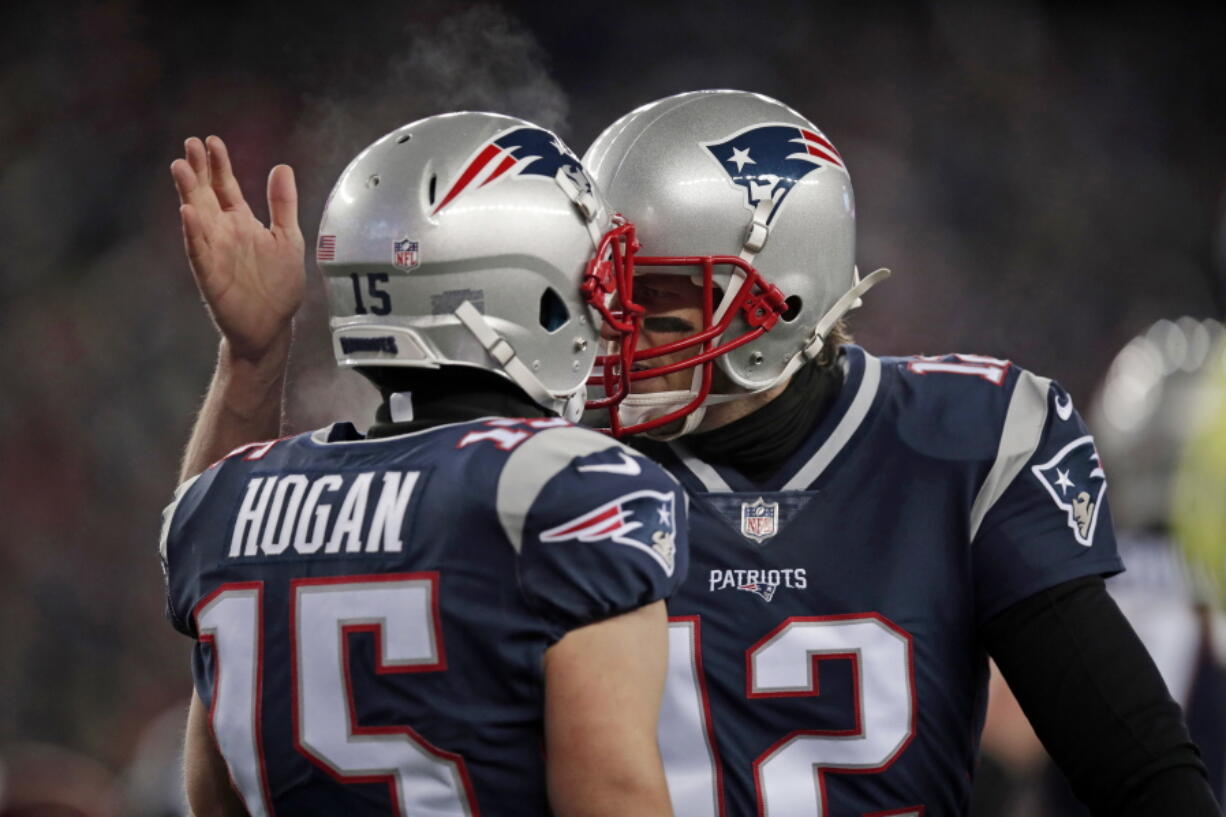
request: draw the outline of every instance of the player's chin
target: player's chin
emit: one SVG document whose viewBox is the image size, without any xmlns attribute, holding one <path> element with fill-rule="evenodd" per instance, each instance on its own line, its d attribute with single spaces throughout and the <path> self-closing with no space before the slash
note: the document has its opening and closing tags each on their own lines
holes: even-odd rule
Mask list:
<svg viewBox="0 0 1226 817">
<path fill-rule="evenodd" d="M 642 394 L 669 391 L 686 391 L 690 389 L 694 378 L 694 368 L 687 368 L 665 374 L 633 380 L 631 384 L 631 393 Z M 632 371 L 639 372 L 654 368 L 658 368 L 682 362 L 690 356 L 670 355 L 641 360 L 635 363 Z"/>
<path fill-rule="evenodd" d="M 674 373 L 672 374 L 646 378 L 631 382 L 631 392 L 635 394 L 645 394 L 669 391 L 688 390 L 690 386 L 690 376 L 679 377 Z"/>
<path fill-rule="evenodd" d="M 649 433 L 654 434 L 666 439 L 674 437 L 681 432 L 686 419 L 682 418 L 666 424 Z"/>
</svg>

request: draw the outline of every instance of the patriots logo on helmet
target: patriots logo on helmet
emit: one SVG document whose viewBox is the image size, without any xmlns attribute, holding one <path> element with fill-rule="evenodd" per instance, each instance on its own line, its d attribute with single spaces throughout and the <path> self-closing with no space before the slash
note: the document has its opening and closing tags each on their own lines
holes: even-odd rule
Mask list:
<svg viewBox="0 0 1226 817">
<path fill-rule="evenodd" d="M 649 490 L 639 490 L 624 495 L 593 510 L 543 532 L 539 538 L 544 542 L 561 542 L 571 540 L 586 542 L 610 541 L 637 549 L 648 554 L 671 576 L 675 566 L 675 503 L 673 494 Z"/>
<path fill-rule="evenodd" d="M 466 190 L 479 188 L 510 178 L 535 178 L 553 180 L 560 170 L 587 190 L 591 191 L 591 183 L 577 158 L 566 149 L 553 133 L 534 127 L 518 127 L 498 135 L 477 149 L 464 165 L 432 213 L 436 215 Z"/>
<path fill-rule="evenodd" d="M 762 583 L 752 583 L 738 586 L 737 590 L 754 593 L 768 603 L 772 601 L 774 595 L 779 586 L 778 584 Z"/>
<path fill-rule="evenodd" d="M 1032 466 L 1032 472 L 1048 491 L 1057 506 L 1067 513 L 1067 522 L 1078 544 L 1088 547 L 1092 544 L 1101 502 L 1106 486 L 1106 479 L 1091 437 L 1087 435 L 1071 442 L 1045 464 Z"/>
<path fill-rule="evenodd" d="M 828 166 L 846 172 L 840 155 L 831 142 L 816 131 L 789 124 L 767 124 L 748 127 L 718 141 L 701 143 L 727 174 L 732 184 L 743 189 L 746 195 L 746 206 L 754 211 L 763 199 L 771 202 L 765 223 L 770 224 L 791 189 L 808 174 L 819 168 Z"/>
</svg>

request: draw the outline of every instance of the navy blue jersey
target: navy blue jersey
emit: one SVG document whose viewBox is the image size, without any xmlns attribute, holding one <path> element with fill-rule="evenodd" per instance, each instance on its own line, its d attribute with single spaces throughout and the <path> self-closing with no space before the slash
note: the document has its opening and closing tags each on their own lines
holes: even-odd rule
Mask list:
<svg viewBox="0 0 1226 817">
<path fill-rule="evenodd" d="M 683 496 L 673 479 L 654 464 L 601 434 L 557 420 L 492 419 L 439 427 L 403 436 L 366 440 L 348 425 L 243 448 L 182 487 L 163 518 L 162 554 L 167 571 L 169 616 L 177 629 L 197 640 L 192 658 L 196 691 L 210 712 L 214 732 L 235 784 L 252 815 L 547 815 L 543 754 L 543 655 L 571 629 L 665 598 L 675 589 L 687 565 Z"/>
<path fill-rule="evenodd" d="M 851 345 L 843 351 L 844 385 L 827 415 L 769 481 L 756 485 L 735 470 L 698 460 L 681 442 L 643 445 L 679 478 L 690 496 L 691 570 L 671 602 L 670 674 L 661 721 L 661 746 L 678 817 L 920 815 L 965 815 L 986 695 L 987 665 L 979 628 L 1000 611 L 1044 588 L 1081 576 L 1121 571 L 1106 505 L 1105 480 L 1092 440 L 1066 393 L 1056 384 L 999 360 L 974 355 L 880 360 Z"/>
</svg>

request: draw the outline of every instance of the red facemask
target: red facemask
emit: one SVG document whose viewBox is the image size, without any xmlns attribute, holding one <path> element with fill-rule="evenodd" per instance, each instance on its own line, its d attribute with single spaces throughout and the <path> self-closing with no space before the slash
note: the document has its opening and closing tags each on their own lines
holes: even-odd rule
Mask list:
<svg viewBox="0 0 1226 817">
<path fill-rule="evenodd" d="M 605 235 L 594 259 L 589 262 L 582 289 L 589 304 L 599 312 L 605 323 L 605 336 L 614 335 L 615 352 L 595 358 L 596 369 L 587 383 L 603 390 L 603 397 L 587 401 L 587 410 L 608 410 L 609 426 L 603 430 L 617 437 L 644 432 L 673 422 L 699 409 L 710 393 L 715 359 L 752 341 L 773 328 L 787 308 L 782 290 L 766 281 L 752 265 L 737 256 L 675 256 L 639 257 L 634 225 L 625 222 Z M 671 343 L 636 351 L 645 309 L 633 299 L 635 266 L 688 266 L 701 268 L 703 297 L 702 327 L 691 335 Z M 628 425 L 622 423 L 619 406 L 631 394 L 631 383 L 701 366 L 700 387 L 688 404 L 659 417 Z M 717 286 L 714 281 L 715 266 L 731 265 L 744 276 L 719 320 L 715 320 Z M 695 347 L 701 347 L 692 357 L 673 363 L 635 369 L 635 363 Z M 723 337 L 737 314 L 743 317 L 748 329 L 732 338 Z"/>
</svg>

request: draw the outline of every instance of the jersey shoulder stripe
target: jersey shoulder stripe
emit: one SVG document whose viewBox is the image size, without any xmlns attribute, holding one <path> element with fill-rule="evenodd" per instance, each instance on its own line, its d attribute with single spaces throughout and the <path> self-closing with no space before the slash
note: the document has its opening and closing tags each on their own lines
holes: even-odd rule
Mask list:
<svg viewBox="0 0 1226 817">
<path fill-rule="evenodd" d="M 968 516 L 968 532 L 972 541 L 991 510 L 1043 445 L 1054 395 L 1056 413 L 1065 420 L 1072 415 L 1072 402 L 1053 382 L 1002 359 L 968 354 L 887 359 L 894 373 L 893 394 L 900 437 L 924 455 L 962 462 L 982 473 Z"/>
<path fill-rule="evenodd" d="M 1000 436 L 996 457 L 972 505 L 969 534 L 973 541 L 984 518 L 1039 448 L 1047 419 L 1051 381 L 1022 369 L 1011 395 Z"/>
</svg>

